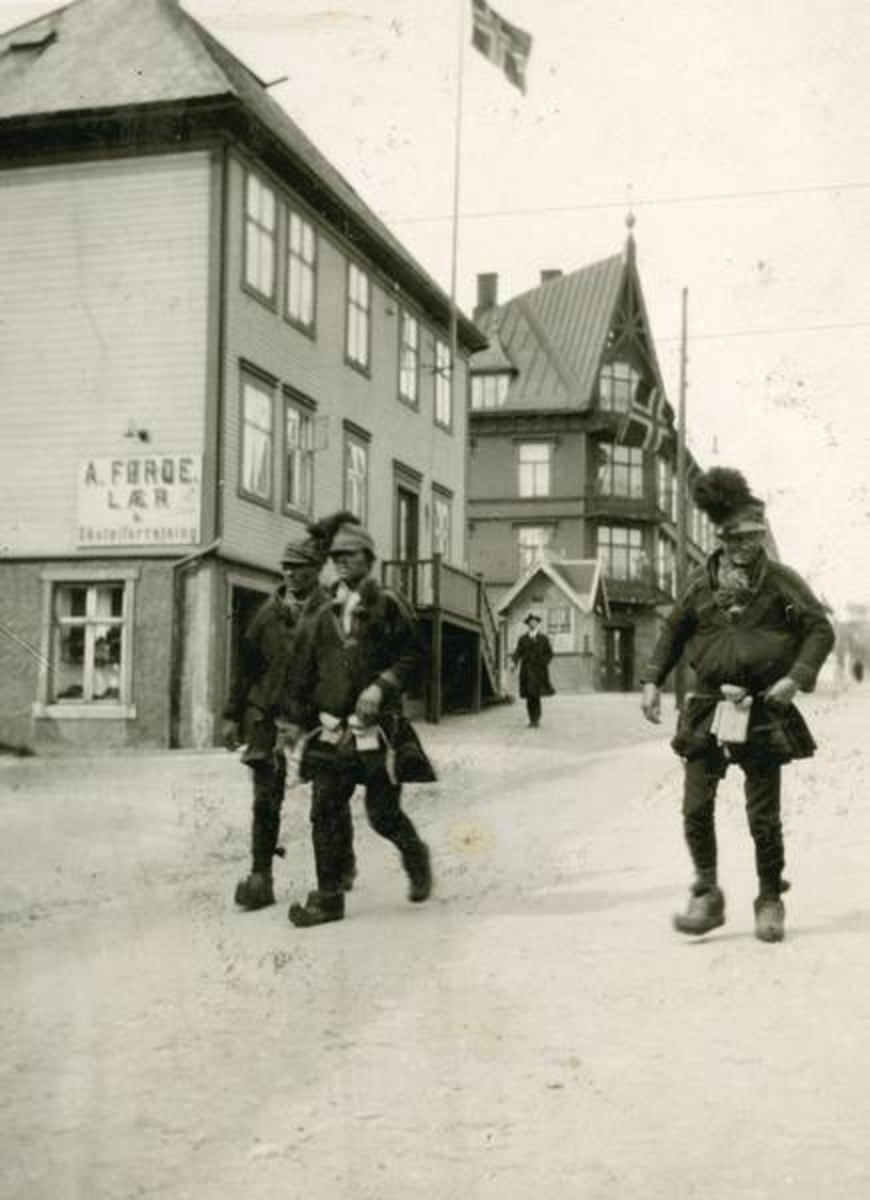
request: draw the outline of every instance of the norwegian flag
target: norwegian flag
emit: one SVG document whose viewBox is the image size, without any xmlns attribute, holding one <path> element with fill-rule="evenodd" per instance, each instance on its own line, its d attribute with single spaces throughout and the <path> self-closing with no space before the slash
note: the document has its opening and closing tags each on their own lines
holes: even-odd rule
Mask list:
<svg viewBox="0 0 870 1200">
<path fill-rule="evenodd" d="M 526 70 L 532 46 L 532 36 L 504 19 L 483 0 L 472 0 L 473 29 L 472 34 L 472 45 L 503 72 L 507 79 L 525 95 L 526 89 Z"/>
<path fill-rule="evenodd" d="M 660 450 L 670 435 L 670 431 L 665 416 L 665 394 L 655 385 L 645 387 L 642 383 L 636 390 L 617 435 L 617 442 L 628 446 L 639 447 L 646 451 L 655 453 Z"/>
</svg>

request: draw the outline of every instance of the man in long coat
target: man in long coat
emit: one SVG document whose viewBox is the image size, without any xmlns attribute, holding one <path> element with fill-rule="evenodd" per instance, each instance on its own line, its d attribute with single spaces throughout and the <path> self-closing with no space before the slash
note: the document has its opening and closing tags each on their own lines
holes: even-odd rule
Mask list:
<svg viewBox="0 0 870 1200">
<path fill-rule="evenodd" d="M 553 656 L 552 644 L 540 628 L 541 620 L 537 613 L 531 611 L 524 620 L 528 631 L 522 634 L 511 657 L 514 667 L 519 666 L 519 688 L 521 698 L 525 698 L 530 728 L 538 728 L 542 713 L 542 697 L 555 694 L 549 677 L 549 664 Z"/>
<path fill-rule="evenodd" d="M 286 776 L 285 758 L 277 745 L 277 727 L 284 705 L 284 696 L 293 667 L 295 645 L 304 621 L 313 615 L 328 599 L 328 594 L 318 583 L 324 556 L 314 541 L 308 540 L 288 543 L 282 559 L 283 584 L 259 608 L 241 640 L 237 662 L 223 716 L 223 742 L 230 751 L 244 745 L 242 760 L 251 770 L 253 794 L 250 874 L 236 885 L 235 902 L 244 908 L 252 911 L 274 904 L 273 859 L 277 852 Z"/>
<path fill-rule="evenodd" d="M 699 936 L 725 923 L 725 900 L 718 881 L 714 806 L 718 784 L 733 761 L 744 772 L 747 817 L 754 844 L 759 890 L 755 905 L 755 936 L 768 943 L 783 940 L 785 908 L 780 897 L 790 886 L 783 876 L 785 861 L 780 807 L 782 764 L 813 754 L 816 744 L 793 701 L 798 691 L 812 692 L 819 671 L 834 644 L 834 632 L 823 607 L 804 580 L 787 566 L 769 559 L 764 548 L 766 529 L 763 503 L 752 495 L 742 474 L 729 468 L 712 468 L 695 486 L 693 498 L 714 524 L 720 546 L 691 578 L 666 621 L 645 675 L 642 702 L 644 716 L 655 724 L 661 720 L 661 688 L 672 669 L 684 656 L 696 674 L 696 691 L 686 699 L 672 747 L 684 760 L 683 825 L 696 876 L 687 911 L 673 918 L 677 931 Z"/>
</svg>

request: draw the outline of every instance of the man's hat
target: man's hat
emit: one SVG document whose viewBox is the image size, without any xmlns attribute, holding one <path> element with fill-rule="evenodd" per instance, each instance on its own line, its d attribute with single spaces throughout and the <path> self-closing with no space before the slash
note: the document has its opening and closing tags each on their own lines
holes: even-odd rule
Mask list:
<svg viewBox="0 0 870 1200">
<path fill-rule="evenodd" d="M 523 623 L 528 625 L 530 622 L 534 621 L 541 625 L 542 619 L 541 614 L 535 611 L 530 611 L 524 619 Z"/>
<path fill-rule="evenodd" d="M 372 536 L 359 524 L 346 523 L 340 526 L 332 539 L 329 549 L 330 558 L 338 553 L 345 553 L 366 550 L 372 558 L 376 557 L 375 545 Z"/>
<path fill-rule="evenodd" d="M 693 496 L 697 505 L 710 519 L 718 536 L 743 533 L 766 532 L 765 504 L 752 494 L 745 477 L 737 470 L 730 468 L 715 467 L 700 475 L 693 488 Z"/>
<path fill-rule="evenodd" d="M 323 561 L 318 549 L 311 541 L 290 541 L 285 548 L 281 560 L 282 566 L 307 566 L 320 568 Z"/>
</svg>

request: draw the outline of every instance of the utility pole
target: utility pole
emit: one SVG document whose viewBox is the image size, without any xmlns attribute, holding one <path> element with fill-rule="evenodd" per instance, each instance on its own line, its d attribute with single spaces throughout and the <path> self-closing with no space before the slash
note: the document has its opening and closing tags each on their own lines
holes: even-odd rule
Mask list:
<svg viewBox="0 0 870 1200">
<path fill-rule="evenodd" d="M 686 427 L 687 360 L 687 325 L 688 289 L 684 287 L 682 293 L 681 339 L 677 455 L 677 542 L 676 591 L 678 600 L 683 594 L 686 586 L 688 571 L 687 525 L 687 500 Z M 685 667 L 681 659 L 676 669 L 675 678 L 676 703 L 679 710 L 683 709 L 686 688 Z"/>
</svg>

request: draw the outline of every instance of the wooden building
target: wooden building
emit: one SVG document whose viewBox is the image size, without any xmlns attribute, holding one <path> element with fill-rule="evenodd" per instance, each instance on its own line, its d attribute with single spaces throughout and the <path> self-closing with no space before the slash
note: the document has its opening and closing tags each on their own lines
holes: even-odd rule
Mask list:
<svg viewBox="0 0 870 1200">
<path fill-rule="evenodd" d="M 673 598 L 677 539 L 676 446 L 673 411 L 667 400 L 641 289 L 633 235 L 629 233 L 624 253 L 564 275 L 557 271 L 543 271 L 540 286 L 499 304 L 496 275 L 479 276 L 475 318 L 490 344 L 471 359 L 469 557 L 473 569 L 483 573 L 497 611 L 537 563 L 566 566 L 594 559 L 601 564 L 608 605 L 593 606 L 595 629 L 590 632 L 584 669 L 555 666 L 569 687 L 627 691 L 635 687 L 642 662 L 652 647 L 664 612 Z M 691 560 L 700 561 L 713 542 L 709 522 L 692 504 L 688 516 Z M 544 615 L 552 633 L 564 619 L 565 597 L 552 592 L 553 612 Z M 573 642 L 560 653 L 576 653 Z M 699 470 L 690 458 L 690 473 Z"/>
<path fill-rule="evenodd" d="M 448 298 L 269 94 L 261 81 L 172 0 L 78 0 L 0 37 L 0 672 L 0 740 L 49 748 L 213 744 L 238 633 L 276 582 L 281 550 L 312 517 L 346 505 L 370 527 L 383 559 L 433 562 L 475 585 L 465 566 L 467 362 L 486 342 L 470 320 L 459 318 L 459 358 L 451 370 Z M 481 629 L 476 597 L 465 597 L 472 610 L 458 614 L 473 651 Z M 437 610 L 439 627 L 453 629 L 453 615 Z"/>
</svg>

